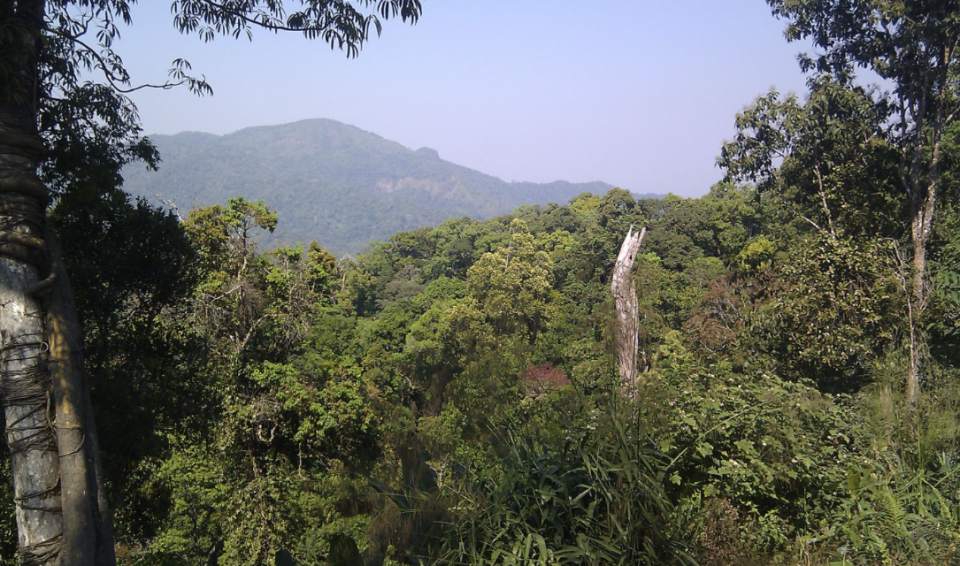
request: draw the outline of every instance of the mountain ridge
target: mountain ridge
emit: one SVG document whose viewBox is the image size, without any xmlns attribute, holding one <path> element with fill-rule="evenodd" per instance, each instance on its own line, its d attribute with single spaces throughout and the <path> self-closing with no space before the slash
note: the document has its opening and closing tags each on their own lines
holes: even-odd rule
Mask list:
<svg viewBox="0 0 960 566">
<path fill-rule="evenodd" d="M 160 171 L 152 172 L 141 166 L 129 166 L 123 170 L 126 190 L 135 196 L 193 206 L 206 206 L 223 202 L 240 194 L 250 200 L 263 200 L 279 214 L 278 230 L 264 244 L 300 242 L 314 239 L 337 255 L 358 252 L 371 241 L 385 240 L 396 232 L 435 225 L 450 217 L 467 216 L 481 220 L 508 213 L 523 204 L 564 203 L 584 192 L 603 194 L 614 186 L 604 182 L 574 183 L 559 180 L 551 183 L 509 182 L 442 159 L 436 149 L 424 147 L 415 150 L 362 129 L 322 117 L 274 126 L 253 126 L 222 135 L 191 131 L 170 135 L 149 136 L 161 153 Z"/>
</svg>

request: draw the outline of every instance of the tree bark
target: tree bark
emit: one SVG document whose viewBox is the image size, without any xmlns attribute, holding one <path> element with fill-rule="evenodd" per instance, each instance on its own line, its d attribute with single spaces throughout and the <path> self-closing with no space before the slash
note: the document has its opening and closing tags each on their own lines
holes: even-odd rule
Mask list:
<svg viewBox="0 0 960 566">
<path fill-rule="evenodd" d="M 631 274 L 635 258 L 646 232 L 646 228 L 635 234 L 632 225 L 622 244 L 613 272 L 611 288 L 616 310 L 616 332 L 621 394 L 627 398 L 632 398 L 636 395 L 637 359 L 639 344 L 638 332 L 639 328 L 639 310 L 635 287 Z"/>
<path fill-rule="evenodd" d="M 30 136 L 12 132 L 0 113 L 0 237 L 0 310 L 0 396 L 3 404 L 7 443 L 11 453 L 21 563 L 27 566 L 61 564 L 62 526 L 59 461 L 52 409 L 53 403 L 44 337 L 44 308 L 35 292 L 44 264 L 42 241 L 44 203 L 35 195 L 42 186 L 35 176 L 37 143 L 30 143 Z"/>
<path fill-rule="evenodd" d="M 69 550 L 69 564 L 92 564 L 96 566 L 114 566 L 116 562 L 113 538 L 112 519 L 104 489 L 98 439 L 93 417 L 93 410 L 83 368 L 81 327 L 73 299 L 73 295 L 53 232 L 48 229 L 45 234 L 51 253 L 53 280 L 47 314 L 46 327 L 56 412 L 56 430 L 60 452 L 60 470 L 62 491 L 64 548 Z"/>
<path fill-rule="evenodd" d="M 923 228 L 924 220 L 922 214 L 914 212 L 912 220 L 911 233 L 913 248 L 913 283 L 912 296 L 908 298 L 909 303 L 909 335 L 910 343 L 909 352 L 910 356 L 905 394 L 907 404 L 912 407 L 915 403 L 919 392 L 921 365 L 920 349 L 916 331 L 923 309 L 925 298 L 926 241 Z"/>
<path fill-rule="evenodd" d="M 942 134 L 946 126 L 939 117 L 935 122 L 931 145 L 931 157 L 926 178 L 920 173 L 921 161 L 920 156 L 922 145 L 918 147 L 908 175 L 901 175 L 905 179 L 910 179 L 909 183 L 905 183 L 911 206 L 911 228 L 910 233 L 913 249 L 912 272 L 912 296 L 908 299 L 910 303 L 910 357 L 905 394 L 907 405 L 913 407 L 919 395 L 922 365 L 921 338 L 918 334 L 927 305 L 927 285 L 926 258 L 932 231 L 939 180 L 939 171 Z M 943 114 L 943 108 L 938 108 L 938 114 Z"/>
</svg>

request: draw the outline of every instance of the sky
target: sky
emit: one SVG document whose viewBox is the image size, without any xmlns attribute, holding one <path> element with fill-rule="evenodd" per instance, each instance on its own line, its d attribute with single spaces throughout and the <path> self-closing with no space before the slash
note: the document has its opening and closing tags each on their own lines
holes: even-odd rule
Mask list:
<svg viewBox="0 0 960 566">
<path fill-rule="evenodd" d="M 382 36 L 369 42 L 356 60 L 300 35 L 279 35 L 255 30 L 253 40 L 220 38 L 208 44 L 174 30 L 168 2 L 148 0 L 133 8 L 134 24 L 115 46 L 136 83 L 163 81 L 173 58 L 183 57 L 213 85 L 214 96 L 199 98 L 182 89 L 167 91 L 140 90 L 132 95 L 147 135 L 199 131 L 224 135 L 251 126 L 281 124 L 309 118 L 329 118 L 369 131 L 413 149 L 428 147 L 437 150 L 442 158 L 509 181 L 603 181 L 640 193 L 672 193 L 689 197 L 704 195 L 723 175 L 714 163 L 724 140 L 733 138 L 735 114 L 772 87 L 781 92 L 805 93 L 805 80 L 795 60 L 804 47 L 784 40 L 785 23 L 774 18 L 764 0 L 423 0 L 423 16 L 415 26 L 386 21 Z"/>
</svg>

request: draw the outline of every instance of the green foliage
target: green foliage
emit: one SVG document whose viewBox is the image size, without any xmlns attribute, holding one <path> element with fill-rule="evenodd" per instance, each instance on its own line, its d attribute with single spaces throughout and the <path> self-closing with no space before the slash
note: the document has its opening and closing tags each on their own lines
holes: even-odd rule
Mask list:
<svg viewBox="0 0 960 566">
<path fill-rule="evenodd" d="M 930 371 L 919 412 L 906 412 L 899 398 L 910 272 L 899 252 L 905 239 L 894 147 L 870 92 L 820 77 L 804 103 L 770 94 L 738 116 L 739 133 L 720 156 L 730 181 L 753 181 L 756 187 L 720 183 L 703 198 L 638 199 L 622 189 L 576 196 L 569 205 L 521 206 L 512 214 L 481 222 L 462 217 L 398 233 L 341 262 L 317 243 L 260 249 L 263 234 L 281 230 L 288 216 L 241 197 L 190 212 L 185 222 L 76 183 L 53 215 L 66 241 L 90 234 L 95 245 L 66 251 L 92 294 L 79 294 L 100 407 L 134 407 L 105 420 L 104 439 L 128 439 L 132 448 L 107 457 L 108 478 L 119 478 L 118 524 L 124 561 L 151 564 L 380 563 L 521 564 L 950 564 L 960 541 L 957 458 L 956 329 L 957 216 L 951 206 L 938 212 L 928 324 Z M 640 311 L 639 394 L 632 402 L 619 398 L 609 279 L 622 237 L 630 225 L 649 228 L 633 272 Z M 380 188 L 438 196 L 444 189 L 421 180 L 453 171 L 431 152 L 407 152 L 352 130 L 289 126 L 309 146 L 327 136 L 361 148 L 414 184 Z M 351 187 L 349 201 L 360 208 L 375 209 L 373 197 Z M 299 185 L 265 167 L 260 185 Z M 268 154 L 270 130 L 246 132 Z M 207 142 L 180 136 L 193 155 Z M 286 159 L 307 160 L 308 149 L 289 149 Z M 106 256 L 116 256 L 125 270 L 112 271 Z"/>
<path fill-rule="evenodd" d="M 97 314 L 137 330 L 150 320 L 161 347 L 151 387 L 154 422 L 151 443 L 135 443 L 141 452 L 113 458 L 127 473 L 117 516 L 125 557 L 149 564 L 193 563 L 215 558 L 218 564 L 270 563 L 282 549 L 299 565 L 349 561 L 519 564 L 698 563 L 706 565 L 807 562 L 935 564 L 949 561 L 956 536 L 955 418 L 951 420 L 951 356 L 939 353 L 938 394 L 914 428 L 898 425 L 898 401 L 885 393 L 898 378 L 904 278 L 893 241 L 856 235 L 839 216 L 835 232 L 784 228 L 772 193 L 720 184 L 703 199 L 635 200 L 623 191 L 576 198 L 570 206 L 526 207 L 487 222 L 453 219 L 435 228 L 401 233 L 340 264 L 316 243 L 260 251 L 255 236 L 279 225 L 272 208 L 240 198 L 191 212 L 183 225 L 142 205 L 129 217 L 165 236 L 148 239 L 176 269 L 126 283 L 121 274 L 91 272 L 103 295 L 81 299 L 91 312 L 89 341 L 100 340 Z M 650 228 L 634 268 L 641 318 L 641 389 L 635 404 L 618 401 L 608 276 L 626 225 Z M 933 310 L 950 314 L 953 219 L 949 214 L 941 227 Z M 59 218 L 74 230 L 121 229 L 126 220 L 91 221 L 65 198 Z M 111 346 L 104 346 L 111 372 L 126 367 Z M 100 253 L 124 253 L 103 242 Z M 931 336 L 950 335 L 931 325 Z"/>
<path fill-rule="evenodd" d="M 599 184 L 510 184 L 443 162 L 433 150 L 411 151 L 353 128 L 318 121 L 249 130 L 224 138 L 193 134 L 159 139 L 168 161 L 203 173 L 183 186 L 174 167 L 138 184 L 217 204 L 192 211 L 184 222 L 118 192 L 121 168 L 137 158 L 155 167 L 157 151 L 140 133 L 133 105 L 113 88 L 132 85 L 112 46 L 118 19 L 129 22 L 128 2 L 58 3 L 37 19 L 0 21 L 0 95 L 22 124 L 38 124 L 50 151 L 41 173 L 60 199 L 51 215 L 78 293 L 89 373 L 104 447 L 106 478 L 115 491 L 121 562 L 149 564 L 341 564 L 378 563 L 535 564 L 956 564 L 960 555 L 960 404 L 956 352 L 960 315 L 960 222 L 953 203 L 935 208 L 934 193 L 954 196 L 957 170 L 956 1 L 768 0 L 776 15 L 789 20 L 788 39 L 809 38 L 819 52 L 801 57 L 803 70 L 814 72 L 806 99 L 771 92 L 737 115 L 737 135 L 720 153 L 728 178 L 702 199 L 642 198 Z M 302 1 L 296 10 L 271 1 L 232 5 L 186 0 L 172 6 L 177 28 L 204 38 L 290 28 L 355 54 L 385 18 L 419 19 L 418 0 Z M 631 225 L 649 228 L 634 271 L 641 317 L 638 399 L 619 398 L 608 278 L 623 235 Z M 899 395 L 906 345 L 922 344 L 925 395 L 907 407 Z M 327 228 L 315 236 L 325 242 L 260 249 L 267 232 Z M 211 88 L 178 59 L 170 78 L 202 94 Z M 890 84 L 889 92 L 853 86 L 857 67 L 868 67 Z M 911 240 L 917 260 L 929 247 L 932 278 L 900 256 Z M 29 105 L 24 76 L 41 76 L 37 109 Z M 97 23 L 101 32 L 90 46 L 67 39 Z M 6 506 L 0 524 L 11 553 L 13 508 Z M 223 186 L 248 191 L 274 205 L 223 194 Z M 362 248 L 372 239 L 386 239 L 340 264 L 334 254 Z M 522 205 L 520 201 L 543 202 L 574 196 L 569 205 Z M 90 71 L 105 73 L 107 85 L 83 82 Z"/>
<path fill-rule="evenodd" d="M 901 560 L 914 564 L 943 564 L 956 563 L 954 557 L 957 540 L 956 504 L 949 492 L 957 482 L 957 475 L 950 462 L 945 462 L 946 468 L 937 473 L 926 474 L 922 472 L 913 478 L 924 487 L 912 490 L 909 485 L 896 485 L 903 476 L 911 474 L 906 469 L 895 473 L 870 470 L 850 470 L 846 487 L 848 498 L 844 503 L 837 530 L 829 529 L 826 534 L 844 542 L 838 549 L 838 553 L 850 564 L 872 564 Z M 919 507 L 914 503 L 919 496 Z"/>
<path fill-rule="evenodd" d="M 894 250 L 888 241 L 859 241 L 822 236 L 801 241 L 789 260 L 778 266 L 777 276 L 783 288 L 776 298 L 758 311 L 752 333 L 762 347 L 773 349 L 776 359 L 783 360 L 781 372 L 789 376 L 802 376 L 815 381 L 825 391 L 854 391 L 868 381 L 871 364 L 881 353 L 898 346 L 898 337 L 907 309 L 901 281 L 898 281 Z"/>
<path fill-rule="evenodd" d="M 479 309 L 496 334 L 518 334 L 532 340 L 546 325 L 550 317 L 550 301 L 552 297 L 550 275 L 552 265 L 548 253 L 537 249 L 534 239 L 523 221 L 516 219 L 510 223 L 511 241 L 506 247 L 483 255 L 467 272 L 468 297 L 476 302 L 475 308 Z"/>
<path fill-rule="evenodd" d="M 154 532 L 162 504 L 143 490 L 150 479 L 150 461 L 165 454 L 168 432 L 176 430 L 197 432 L 206 428 L 210 399 L 202 378 L 188 368 L 189 362 L 202 355 L 191 330 L 182 319 L 186 312 L 185 303 L 197 282 L 196 253 L 175 216 L 139 201 L 132 203 L 122 191 L 89 182 L 75 182 L 59 200 L 49 219 L 62 244 L 65 265 L 70 273 L 83 332 L 85 365 L 102 443 L 112 448 L 103 455 L 103 468 L 114 496 L 125 503 L 116 510 L 117 531 L 121 538 L 139 539 Z"/>
<path fill-rule="evenodd" d="M 916 565 L 947 561 L 956 533 L 952 433 L 948 397 L 933 402 L 920 428 L 899 427 L 882 406 L 883 391 L 897 380 L 903 277 L 890 240 L 761 227 L 772 204 L 750 189 L 720 186 L 703 199 L 636 200 L 619 190 L 601 198 L 581 196 L 568 207 L 524 207 L 514 215 L 483 222 L 455 219 L 433 228 L 401 233 L 342 264 L 316 243 L 259 251 L 255 234 L 278 225 L 272 209 L 240 198 L 191 213 L 181 226 L 143 206 L 130 218 L 153 218 L 165 240 L 149 239 L 177 269 L 132 284 L 107 271 L 92 274 L 105 294 L 83 300 L 92 314 L 114 312 L 105 321 L 151 320 L 163 347 L 152 391 L 182 393 L 152 398 L 154 442 L 116 460 L 128 473 L 117 516 L 125 556 L 149 564 L 192 563 L 215 557 L 219 564 L 269 563 L 284 549 L 297 564 L 323 564 L 340 558 L 377 563 L 417 559 L 439 563 L 652 563 L 751 564 L 907 561 Z M 636 405 L 617 402 L 608 280 L 624 226 L 643 223 L 651 236 L 634 265 L 641 315 L 641 385 Z M 62 222 L 96 234 L 96 226 L 124 227 L 121 219 L 90 224 L 64 200 Z M 935 261 L 943 274 L 953 270 L 949 216 Z M 184 394 L 201 403 L 202 412 L 185 412 Z M 940 378 L 945 396 L 953 371 L 945 365 Z M 950 313 L 949 294 L 932 307 Z M 922 450 L 907 447 L 924 430 Z M 949 293 L 949 275 L 939 289 Z"/>
<path fill-rule="evenodd" d="M 776 193 L 782 214 L 803 228 L 837 234 L 841 232 L 851 236 L 902 236 L 906 227 L 902 221 L 906 208 L 899 181 L 897 148 L 886 138 L 886 108 L 875 104 L 867 91 L 820 79 L 812 82 L 808 100 L 801 105 L 794 94 L 783 98 L 776 91 L 759 98 L 736 118 L 738 133 L 734 141 L 725 144 L 718 162 L 726 171 L 727 180 L 756 182 L 760 191 Z M 871 215 L 861 214 L 870 209 Z"/>
<path fill-rule="evenodd" d="M 225 136 L 192 133 L 151 137 L 164 159 L 157 172 L 133 165 L 124 169 L 127 190 L 137 196 L 153 199 L 159 194 L 178 203 L 200 203 L 206 207 L 221 202 L 238 193 L 255 200 L 263 199 L 276 209 L 281 221 L 276 233 L 258 237 L 265 244 L 316 240 L 338 257 L 359 252 L 375 241 L 386 241 L 397 233 L 440 225 L 452 218 L 467 216 L 484 220 L 506 214 L 522 204 L 561 203 L 585 190 L 602 195 L 612 187 L 604 183 L 511 183 L 440 159 L 433 150 L 412 150 L 368 132 L 330 120 L 310 120 L 277 126 L 250 128 Z"/>
<path fill-rule="evenodd" d="M 341 3 L 328 0 L 300 0 L 298 10 L 270 3 L 249 5 L 235 8 L 193 0 L 180 0 L 172 6 L 175 27 L 183 33 L 196 33 L 203 41 L 212 41 L 217 35 L 238 37 L 242 32 L 251 38 L 251 25 L 270 31 L 293 31 L 302 33 L 307 39 L 320 39 L 332 48 L 344 50 L 348 57 L 356 57 L 373 30 L 379 35 L 382 29 L 381 19 L 399 16 L 405 22 L 416 23 L 422 13 L 419 0 L 362 0 L 352 3 Z"/>
<path fill-rule="evenodd" d="M 936 356 L 955 363 L 958 341 L 960 337 L 960 218 L 957 214 L 956 205 L 950 204 L 942 208 L 936 226 L 937 246 L 935 250 L 932 283 L 930 312 L 927 318 L 927 330 L 935 339 L 931 341 L 931 348 Z"/>
<path fill-rule="evenodd" d="M 723 367 L 705 368 L 708 372 L 691 374 L 681 365 L 671 362 L 663 370 L 664 389 L 653 390 L 671 400 L 661 404 L 657 418 L 665 421 L 658 426 L 659 446 L 672 457 L 669 478 L 680 494 L 682 512 L 698 516 L 694 520 L 697 524 L 704 518 L 698 514 L 714 499 L 729 502 L 738 511 L 740 535 L 734 544 L 770 555 L 784 551 L 796 535 L 817 528 L 837 503 L 831 484 L 839 482 L 853 457 L 849 448 L 851 425 L 845 421 L 843 408 L 808 385 L 786 382 L 771 375 L 747 376 L 724 372 Z"/>
<path fill-rule="evenodd" d="M 776 245 L 766 237 L 761 235 L 748 243 L 740 252 L 736 257 L 737 267 L 742 270 L 748 272 L 752 272 L 764 271 L 768 269 L 772 266 L 772 261 L 776 251 Z"/>
<path fill-rule="evenodd" d="M 960 501 L 957 490 L 960 480 L 956 463 L 960 425 L 955 374 L 938 387 L 936 396 L 927 396 L 918 412 L 910 411 L 891 389 L 890 382 L 899 379 L 899 375 L 887 373 L 898 366 L 896 360 L 887 360 L 878 376 L 878 385 L 860 397 L 854 407 L 858 421 L 854 439 L 860 462 L 847 467 L 847 473 L 837 490 L 841 504 L 830 521 L 810 540 L 835 549 L 836 555 L 848 564 L 900 563 L 911 564 L 955 564 L 960 528 Z"/>
<path fill-rule="evenodd" d="M 662 485 L 666 459 L 639 436 L 636 428 L 614 417 L 598 414 L 582 425 L 568 430 L 562 445 L 552 446 L 528 437 L 511 434 L 505 440 L 505 454 L 496 470 L 475 472 L 455 484 L 457 507 L 439 563 L 444 564 L 673 564 L 692 563 L 682 542 L 672 536 L 667 520 L 671 507 Z"/>
</svg>

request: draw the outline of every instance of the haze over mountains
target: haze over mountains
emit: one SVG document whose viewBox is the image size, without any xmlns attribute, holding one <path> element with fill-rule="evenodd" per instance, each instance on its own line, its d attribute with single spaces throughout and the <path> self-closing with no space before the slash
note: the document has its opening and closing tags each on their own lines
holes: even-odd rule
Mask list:
<svg viewBox="0 0 960 566">
<path fill-rule="evenodd" d="M 603 182 L 581 183 L 556 182 L 543 184 L 505 181 L 441 159 L 436 151 L 425 147 L 415 151 L 371 133 L 332 120 L 317 119 L 276 126 L 254 127 L 223 136 L 191 132 L 168 136 L 150 136 L 161 152 L 163 162 L 158 172 L 147 171 L 141 164 L 124 169 L 126 191 L 155 202 L 158 196 L 177 205 L 181 210 L 225 202 L 228 198 L 241 195 L 252 201 L 262 199 L 279 213 L 279 225 L 270 243 L 290 243 L 315 239 L 336 255 L 358 252 L 371 241 L 384 240 L 399 231 L 435 225 L 449 217 L 465 216 L 482 220 L 510 212 L 522 204 L 565 203 L 583 191 L 602 195 L 613 186 Z"/>
</svg>

